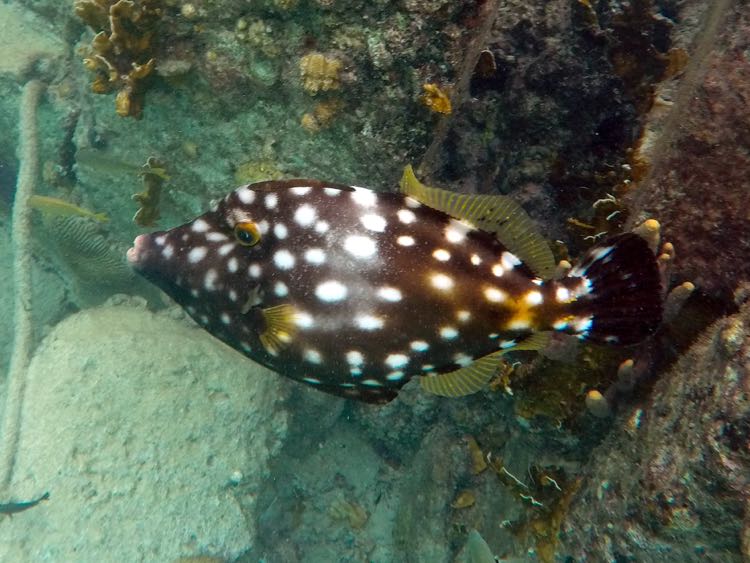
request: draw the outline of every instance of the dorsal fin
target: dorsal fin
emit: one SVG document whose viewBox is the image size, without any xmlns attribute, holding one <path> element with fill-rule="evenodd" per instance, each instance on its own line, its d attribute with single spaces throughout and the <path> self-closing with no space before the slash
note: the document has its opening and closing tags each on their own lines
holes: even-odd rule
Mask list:
<svg viewBox="0 0 750 563">
<path fill-rule="evenodd" d="M 423 390 L 436 395 L 447 397 L 460 397 L 475 393 L 484 388 L 496 373 L 503 351 L 490 354 L 476 360 L 469 365 L 450 372 L 420 377 L 420 384 Z"/>
<path fill-rule="evenodd" d="M 498 351 L 477 359 L 469 365 L 450 372 L 428 376 L 420 376 L 420 384 L 423 390 L 436 395 L 447 397 L 460 397 L 475 393 L 484 388 L 495 375 L 504 354 L 515 351 L 535 351 L 544 348 L 549 342 L 550 334 L 546 332 L 540 332 L 532 334 L 511 347 Z"/>
<path fill-rule="evenodd" d="M 443 212 L 454 218 L 467 221 L 483 231 L 493 233 L 501 243 L 520 258 L 535 274 L 544 279 L 550 279 L 555 271 L 554 257 L 546 241 L 536 230 L 532 221 L 520 205 L 510 198 L 502 195 L 483 195 L 459 194 L 423 185 L 415 176 L 411 165 L 406 165 L 400 184 L 401 192 L 432 208 Z"/>
</svg>

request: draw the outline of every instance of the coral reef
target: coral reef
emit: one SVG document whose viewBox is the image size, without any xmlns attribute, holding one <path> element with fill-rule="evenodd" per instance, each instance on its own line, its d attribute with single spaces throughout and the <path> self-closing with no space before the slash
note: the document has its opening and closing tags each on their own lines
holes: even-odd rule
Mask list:
<svg viewBox="0 0 750 563">
<path fill-rule="evenodd" d="M 145 79 L 151 75 L 157 62 L 152 55 L 157 24 L 162 16 L 161 0 L 76 0 L 74 7 L 76 15 L 96 33 L 91 43 L 89 55 L 83 61 L 86 68 L 95 74 L 92 91 L 102 95 L 116 90 L 115 109 L 118 115 L 140 118 L 143 109 L 145 89 Z"/>
<path fill-rule="evenodd" d="M 342 61 L 337 58 L 328 56 L 322 53 L 316 52 L 305 55 L 300 59 L 299 66 L 301 79 L 304 90 L 310 94 L 315 94 L 326 91 L 339 89 L 341 74 L 343 67 Z"/>
</svg>

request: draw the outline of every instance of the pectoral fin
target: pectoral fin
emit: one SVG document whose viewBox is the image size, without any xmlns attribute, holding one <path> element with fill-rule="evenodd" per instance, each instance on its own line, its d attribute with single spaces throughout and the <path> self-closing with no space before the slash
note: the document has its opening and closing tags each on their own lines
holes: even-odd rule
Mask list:
<svg viewBox="0 0 750 563">
<path fill-rule="evenodd" d="M 272 307 L 262 309 L 262 316 L 265 323 L 265 327 L 259 338 L 261 343 L 268 353 L 276 355 L 293 340 L 297 328 L 295 323 L 296 309 L 291 305 L 287 304 L 283 304 Z"/>
</svg>

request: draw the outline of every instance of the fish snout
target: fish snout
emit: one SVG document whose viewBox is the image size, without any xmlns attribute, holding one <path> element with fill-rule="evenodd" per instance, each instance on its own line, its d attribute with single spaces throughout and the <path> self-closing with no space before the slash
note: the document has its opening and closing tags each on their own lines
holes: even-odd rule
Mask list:
<svg viewBox="0 0 750 563">
<path fill-rule="evenodd" d="M 148 246 L 149 235 L 145 234 L 141 234 L 134 239 L 133 246 L 127 250 L 126 256 L 129 264 L 134 267 L 141 267 L 143 266 L 148 254 Z"/>
</svg>

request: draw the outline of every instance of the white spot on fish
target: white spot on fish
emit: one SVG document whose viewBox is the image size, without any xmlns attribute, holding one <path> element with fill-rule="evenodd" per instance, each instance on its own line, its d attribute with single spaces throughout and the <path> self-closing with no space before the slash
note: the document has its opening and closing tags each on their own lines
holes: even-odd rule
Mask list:
<svg viewBox="0 0 750 563">
<path fill-rule="evenodd" d="M 515 340 L 504 340 L 499 343 L 499 348 L 502 349 L 508 349 L 512 348 L 517 345 Z"/>
<path fill-rule="evenodd" d="M 238 298 L 237 292 L 234 290 L 230 290 L 228 294 L 231 301 L 236 302 Z"/>
<path fill-rule="evenodd" d="M 540 305 L 543 301 L 543 297 L 540 291 L 533 290 L 535 291 L 530 291 L 526 294 L 525 299 L 526 303 L 531 306 L 535 306 Z"/>
<path fill-rule="evenodd" d="M 578 317 L 574 319 L 573 324 L 573 328 L 577 333 L 581 333 L 581 335 L 585 336 L 591 328 L 593 324 L 593 316 L 587 317 Z"/>
<path fill-rule="evenodd" d="M 266 208 L 270 210 L 276 208 L 278 201 L 278 199 L 277 194 L 271 193 L 272 194 L 267 194 L 264 199 L 264 201 Z"/>
<path fill-rule="evenodd" d="M 287 249 L 282 249 L 277 251 L 274 255 L 273 260 L 277 267 L 284 270 L 288 270 L 294 267 L 295 263 L 295 258 Z"/>
<path fill-rule="evenodd" d="M 206 240 L 210 241 L 211 242 L 222 242 L 228 240 L 227 236 L 221 233 L 217 232 L 211 232 L 206 235 Z"/>
<path fill-rule="evenodd" d="M 379 297 L 387 301 L 393 302 L 397 302 L 402 299 L 402 295 L 401 291 L 396 288 L 386 286 L 386 287 L 380 287 L 377 293 Z"/>
<path fill-rule="evenodd" d="M 374 379 L 366 379 L 362 381 L 362 384 L 365 385 L 375 387 L 381 387 L 382 383 Z"/>
<path fill-rule="evenodd" d="M 473 362 L 473 358 L 463 353 L 458 353 L 453 356 L 453 361 L 462 367 L 465 367 L 469 365 Z"/>
<path fill-rule="evenodd" d="M 236 257 L 232 257 L 228 260 L 227 265 L 227 270 L 231 273 L 236 273 L 238 270 L 238 261 Z"/>
<path fill-rule="evenodd" d="M 295 221 L 302 227 L 309 227 L 313 225 L 316 220 L 317 216 L 317 212 L 315 208 L 308 204 L 302 204 L 296 211 L 294 217 Z"/>
<path fill-rule="evenodd" d="M 321 234 L 326 233 L 329 229 L 329 224 L 325 221 L 318 221 L 314 227 L 315 231 Z"/>
<path fill-rule="evenodd" d="M 322 249 L 318 248 L 311 248 L 306 251 L 304 257 L 307 262 L 315 265 L 319 265 L 325 263 L 326 259 L 326 254 Z"/>
<path fill-rule="evenodd" d="M 259 278 L 261 276 L 262 270 L 259 264 L 255 263 L 254 263 L 250 265 L 248 269 L 248 273 L 251 277 L 255 278 Z"/>
<path fill-rule="evenodd" d="M 207 255 L 207 251 L 206 247 L 193 247 L 188 254 L 188 261 L 193 264 L 197 263 L 204 259 Z"/>
<path fill-rule="evenodd" d="M 364 361 L 364 357 L 362 353 L 355 350 L 351 350 L 346 353 L 346 359 L 347 363 L 351 366 L 359 366 L 363 365 Z"/>
<path fill-rule="evenodd" d="M 450 260 L 451 255 L 450 254 L 447 250 L 441 249 L 437 249 L 432 254 L 434 258 L 440 261 L 444 262 Z"/>
<path fill-rule="evenodd" d="M 307 362 L 315 364 L 322 364 L 322 357 L 319 351 L 312 349 L 308 349 L 304 351 L 304 358 Z"/>
<path fill-rule="evenodd" d="M 228 313 L 225 312 L 221 314 L 220 318 L 223 324 L 228 325 L 231 323 L 231 319 Z"/>
<path fill-rule="evenodd" d="M 377 201 L 377 194 L 373 191 L 362 188 L 354 188 L 354 192 L 351 192 L 351 197 L 354 202 L 361 206 L 368 207 L 375 205 Z"/>
<path fill-rule="evenodd" d="M 329 280 L 322 283 L 317 286 L 315 292 L 316 296 L 322 301 L 327 302 L 336 302 L 345 299 L 348 293 L 347 287 L 335 280 Z"/>
<path fill-rule="evenodd" d="M 257 223 L 257 226 L 261 234 L 263 235 L 267 234 L 269 229 L 269 225 L 268 221 L 264 219 Z"/>
<path fill-rule="evenodd" d="M 465 310 L 459 310 L 456 315 L 457 319 L 461 322 L 465 322 L 469 321 L 471 317 L 471 313 L 469 311 Z"/>
<path fill-rule="evenodd" d="M 191 292 L 192 297 L 197 298 L 199 295 L 199 291 L 196 289 L 191 289 L 190 294 Z"/>
<path fill-rule="evenodd" d="M 513 254 L 507 251 L 503 251 L 501 258 L 501 262 L 502 266 L 505 270 L 512 270 L 516 266 L 520 265 L 521 263 L 520 259 Z"/>
<path fill-rule="evenodd" d="M 452 243 L 457 243 L 462 242 L 465 238 L 467 233 L 471 228 L 471 227 L 461 222 L 454 219 L 451 219 L 445 230 L 445 236 L 448 241 Z"/>
<path fill-rule="evenodd" d="M 568 328 L 568 322 L 564 319 L 558 319 L 558 320 L 554 322 L 552 326 L 555 330 L 562 331 Z"/>
<path fill-rule="evenodd" d="M 423 372 L 430 372 L 435 370 L 435 366 L 431 364 L 423 364 L 421 368 Z"/>
<path fill-rule="evenodd" d="M 293 187 L 289 190 L 292 194 L 300 196 L 308 194 L 311 190 L 313 188 L 306 186 L 299 186 L 297 187 Z"/>
<path fill-rule="evenodd" d="M 402 246 L 411 246 L 415 244 L 415 242 L 414 238 L 410 236 L 405 235 L 403 236 L 399 236 L 397 239 L 397 244 L 401 245 Z"/>
<path fill-rule="evenodd" d="M 160 235 L 154 239 L 154 242 L 159 246 L 163 246 L 166 240 L 166 235 Z"/>
<path fill-rule="evenodd" d="M 284 223 L 276 223 L 273 228 L 274 235 L 279 239 L 285 239 L 288 234 L 288 230 Z"/>
<path fill-rule="evenodd" d="M 201 233 L 208 231 L 209 227 L 208 223 L 202 219 L 198 219 L 193 222 L 191 228 L 192 232 Z"/>
<path fill-rule="evenodd" d="M 503 291 L 493 287 L 485 288 L 484 295 L 488 301 L 498 303 L 502 302 L 506 299 L 507 295 Z"/>
<path fill-rule="evenodd" d="M 494 265 L 493 265 L 491 270 L 494 276 L 499 277 L 503 276 L 505 270 L 504 269 L 501 264 L 496 264 Z"/>
<path fill-rule="evenodd" d="M 439 333 L 442 338 L 446 340 L 450 340 L 455 339 L 458 335 L 458 330 L 455 328 L 450 326 L 446 326 L 441 328 Z"/>
<path fill-rule="evenodd" d="M 384 325 L 384 320 L 380 317 L 368 314 L 364 314 L 362 315 L 358 315 L 355 319 L 355 323 L 360 329 L 369 331 L 381 329 Z"/>
<path fill-rule="evenodd" d="M 511 321 L 506 327 L 510 330 L 524 330 L 530 328 L 530 323 L 528 319 L 524 318 L 519 318 Z"/>
<path fill-rule="evenodd" d="M 300 311 L 297 311 L 294 317 L 294 321 L 297 326 L 304 329 L 310 328 L 314 326 L 314 320 L 312 316 L 308 313 Z"/>
<path fill-rule="evenodd" d="M 341 190 L 334 188 L 333 188 L 328 187 L 323 190 L 326 195 L 333 197 L 340 195 L 341 191 Z"/>
<path fill-rule="evenodd" d="M 569 302 L 570 298 L 570 292 L 567 288 L 563 287 L 558 287 L 556 290 L 556 300 L 561 303 Z"/>
<path fill-rule="evenodd" d="M 382 216 L 375 214 L 366 214 L 361 217 L 360 220 L 364 227 L 369 230 L 377 232 L 383 232 L 387 226 L 387 222 Z"/>
<path fill-rule="evenodd" d="M 244 186 L 236 190 L 236 194 L 241 202 L 248 205 L 253 203 L 255 199 L 255 192 Z"/>
<path fill-rule="evenodd" d="M 421 203 L 417 200 L 409 196 L 406 196 L 404 200 L 405 204 L 409 207 L 413 209 L 415 209 L 421 207 Z"/>
<path fill-rule="evenodd" d="M 433 274 L 430 279 L 432 286 L 439 290 L 445 291 L 449 290 L 453 287 L 454 283 L 452 278 L 444 274 Z"/>
<path fill-rule="evenodd" d="M 279 281 L 274 284 L 274 292 L 276 296 L 281 297 L 286 297 L 288 294 L 288 287 L 283 282 Z"/>
<path fill-rule="evenodd" d="M 391 354 L 386 357 L 385 362 L 386 365 L 393 369 L 399 369 L 405 367 L 409 362 L 409 357 L 403 354 L 397 353 L 395 354 Z"/>
<path fill-rule="evenodd" d="M 212 291 L 216 289 L 215 283 L 218 278 L 218 274 L 215 269 L 211 269 L 206 272 L 204 279 L 204 288 L 208 291 Z"/>
<path fill-rule="evenodd" d="M 425 341 L 421 340 L 417 340 L 410 343 L 410 347 L 413 351 L 418 352 L 426 352 L 429 348 L 429 344 Z"/>
<path fill-rule="evenodd" d="M 397 214 L 399 221 L 405 224 L 410 224 L 416 221 L 416 216 L 411 210 L 407 209 L 400 209 Z"/>
<path fill-rule="evenodd" d="M 596 261 L 600 260 L 610 254 L 614 247 L 612 246 L 606 246 L 608 247 L 603 247 L 596 250 L 592 253 L 591 258 L 592 261 Z"/>
<path fill-rule="evenodd" d="M 309 377 L 302 377 L 303 381 L 309 383 L 307 384 L 311 384 L 316 385 L 321 383 L 322 382 L 318 379 Z"/>
<path fill-rule="evenodd" d="M 377 252 L 377 249 L 375 241 L 369 237 L 356 235 L 351 235 L 346 238 L 344 244 L 344 249 L 357 258 L 369 258 Z"/>
<path fill-rule="evenodd" d="M 174 248 L 170 243 L 163 248 L 162 253 L 163 257 L 167 259 L 171 258 L 174 254 Z"/>
<path fill-rule="evenodd" d="M 482 263 L 482 259 L 476 254 L 472 254 L 470 260 L 473 265 L 477 266 L 481 264 Z"/>
<path fill-rule="evenodd" d="M 388 373 L 385 378 L 390 381 L 397 381 L 401 380 L 404 376 L 404 372 L 399 370 Z"/>
<path fill-rule="evenodd" d="M 234 243 L 228 243 L 223 245 L 219 248 L 218 253 L 221 256 L 225 256 L 230 252 L 231 252 L 235 245 Z"/>
</svg>

